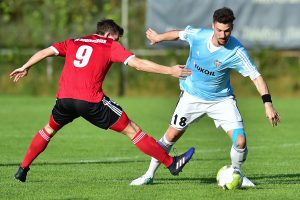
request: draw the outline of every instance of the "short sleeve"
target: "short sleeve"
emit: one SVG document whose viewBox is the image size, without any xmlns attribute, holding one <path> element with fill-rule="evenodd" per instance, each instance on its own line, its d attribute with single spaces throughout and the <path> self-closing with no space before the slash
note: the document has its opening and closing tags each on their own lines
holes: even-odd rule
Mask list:
<svg viewBox="0 0 300 200">
<path fill-rule="evenodd" d="M 179 39 L 182 40 L 190 42 L 194 37 L 199 30 L 200 29 L 195 29 L 191 26 L 190 25 L 186 27 L 185 30 L 179 32 Z"/>
<path fill-rule="evenodd" d="M 52 44 L 52 46 L 50 47 L 53 51 L 54 49 L 55 55 L 61 56 L 65 56 L 66 54 L 67 48 L 69 41 L 70 40 L 65 40 L 65 41 Z"/>
<path fill-rule="evenodd" d="M 249 76 L 252 80 L 256 79 L 260 74 L 258 71 L 256 66 L 251 59 L 245 48 L 242 47 L 238 49 L 236 53 L 237 58 L 236 61 L 236 70 L 245 77 Z"/>
<path fill-rule="evenodd" d="M 117 62 L 127 64 L 128 60 L 132 57 L 134 56 L 134 54 L 126 49 L 120 43 L 113 41 L 111 48 L 111 61 L 113 62 Z"/>
</svg>

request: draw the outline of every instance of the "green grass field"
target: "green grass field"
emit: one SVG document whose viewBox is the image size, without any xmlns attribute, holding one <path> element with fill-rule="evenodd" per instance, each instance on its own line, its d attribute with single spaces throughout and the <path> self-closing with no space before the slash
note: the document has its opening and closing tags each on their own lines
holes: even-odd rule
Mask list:
<svg viewBox="0 0 300 200">
<path fill-rule="evenodd" d="M 279 127 L 273 128 L 269 125 L 264 113 L 264 108 L 259 98 L 247 99 L 239 99 L 238 104 L 244 119 L 248 141 L 249 153 L 247 163 L 242 167 L 245 174 L 258 186 L 254 189 L 245 189 L 233 191 L 224 191 L 217 187 L 215 177 L 219 168 L 230 163 L 229 152 L 232 143 L 221 130 L 215 129 L 213 122 L 206 117 L 191 126 L 175 147 L 177 152 L 181 153 L 191 146 L 196 147 L 196 152 L 193 158 L 180 175 L 176 177 L 170 175 L 168 171 L 162 167 L 158 171 L 154 185 L 148 186 L 129 186 L 130 181 L 144 173 L 148 166 L 149 158 L 140 152 L 125 136 L 109 131 L 100 130 L 81 119 L 77 119 L 73 123 L 68 125 L 53 138 L 45 152 L 38 157 L 31 166 L 26 184 L 14 181 L 13 176 L 18 167 L 33 136 L 47 121 L 54 102 L 54 98 L 40 97 L 0 96 L 0 149 L 0 199 L 182 199 L 297 199 L 300 195 L 300 127 L 299 116 L 300 110 L 299 99 L 282 99 L 273 97 L 275 105 L 282 117 L 282 121 Z M 142 127 L 144 131 L 159 139 L 166 129 L 177 100 L 176 98 L 114 98 L 134 120 Z"/>
</svg>

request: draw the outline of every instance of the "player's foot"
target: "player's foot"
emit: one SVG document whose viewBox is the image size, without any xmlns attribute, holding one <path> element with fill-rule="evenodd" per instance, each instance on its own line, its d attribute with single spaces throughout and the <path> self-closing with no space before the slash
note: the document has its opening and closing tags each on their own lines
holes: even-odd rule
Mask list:
<svg viewBox="0 0 300 200">
<path fill-rule="evenodd" d="M 249 180 L 246 176 L 243 176 L 243 180 L 241 188 L 242 187 L 255 187 L 255 184 Z"/>
<path fill-rule="evenodd" d="M 189 161 L 194 153 L 195 149 L 196 148 L 192 147 L 185 153 L 179 156 L 175 156 L 173 162 L 168 168 L 171 174 L 173 175 L 177 175 L 181 172 L 184 167 Z"/>
<path fill-rule="evenodd" d="M 19 167 L 19 168 L 14 177 L 16 178 L 14 179 L 21 181 L 21 182 L 25 182 L 26 180 L 27 173 L 29 170 L 29 168 L 25 168 Z"/>
<path fill-rule="evenodd" d="M 140 185 L 148 185 L 153 184 L 153 177 L 150 177 L 146 175 L 144 175 L 134 180 L 129 184 L 132 185 L 137 185 L 135 186 Z"/>
<path fill-rule="evenodd" d="M 247 178 L 244 174 L 239 168 L 234 168 L 239 171 L 243 177 L 243 179 L 241 187 L 255 187 L 255 184 Z"/>
</svg>

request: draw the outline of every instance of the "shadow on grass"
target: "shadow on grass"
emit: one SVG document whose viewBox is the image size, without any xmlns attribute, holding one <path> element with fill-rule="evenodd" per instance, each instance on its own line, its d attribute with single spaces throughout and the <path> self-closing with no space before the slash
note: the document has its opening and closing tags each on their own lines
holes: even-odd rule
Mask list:
<svg viewBox="0 0 300 200">
<path fill-rule="evenodd" d="M 195 177 L 191 178 L 186 177 L 184 178 L 175 177 L 173 178 L 163 178 L 155 179 L 156 183 L 155 181 L 154 184 L 177 184 L 181 182 L 183 182 L 188 183 L 188 182 L 196 184 L 216 184 L 216 179 L 214 178 L 200 178 Z"/>
<path fill-rule="evenodd" d="M 296 173 L 292 174 L 277 174 L 263 175 L 248 177 L 250 180 L 254 182 L 256 186 L 263 185 L 267 185 L 272 184 L 270 185 L 277 184 L 281 185 L 284 184 L 300 184 L 300 173 Z M 173 178 L 161 178 L 155 179 L 154 185 L 155 184 L 175 184 L 179 182 L 192 182 L 196 184 L 216 184 L 216 178 L 214 177 L 205 177 L 207 178 L 199 177 L 185 177 L 183 178 L 175 177 Z"/>
<path fill-rule="evenodd" d="M 41 165 L 72 165 L 89 164 L 113 164 L 130 163 L 137 163 L 146 162 L 150 162 L 150 160 L 84 160 L 80 161 L 76 161 L 60 162 L 38 162 L 31 164 L 34 165 L 38 166 Z M 21 164 L 19 163 L 0 163 L 0 167 L 3 166 L 18 166 Z"/>
<path fill-rule="evenodd" d="M 280 185 L 284 184 L 288 185 L 295 184 L 300 184 L 300 173 L 297 173 L 293 174 L 286 174 L 266 175 L 257 176 L 251 177 L 247 177 L 254 182 L 257 187 L 253 188 L 241 188 L 242 190 L 253 189 L 260 189 L 259 186 L 262 185 L 271 185 L 276 184 Z M 190 183 L 202 185 L 207 184 L 211 185 L 215 185 L 216 181 L 215 177 L 202 178 L 200 177 L 193 177 L 187 178 L 189 177 L 181 178 L 175 177 L 173 178 L 159 178 L 154 180 L 156 181 L 152 184 L 154 185 L 167 184 L 177 184 L 181 182 L 188 183 Z"/>
<path fill-rule="evenodd" d="M 257 186 L 262 185 L 271 184 L 300 184 L 300 173 L 294 173 L 290 174 L 276 174 L 256 175 L 247 177 L 254 182 Z M 41 162 L 33 163 L 32 165 L 40 166 L 43 165 L 65 165 L 98 164 L 111 164 L 134 163 L 149 163 L 150 159 L 146 159 L 142 160 L 141 159 L 137 160 L 90 160 L 63 162 Z M 183 178 L 175 177 L 173 178 L 163 178 L 155 179 L 155 184 L 175 184 L 179 182 L 192 182 L 196 184 L 216 184 L 216 180 L 215 177 L 206 177 L 208 178 L 197 177 Z M 0 163 L 0 167 L 19 166 L 20 163 Z M 193 159 L 192 162 L 196 162 L 203 161 L 202 159 Z"/>
<path fill-rule="evenodd" d="M 35 162 L 31 165 L 38 165 L 36 166 L 43 165 L 69 165 L 86 164 L 112 164 L 131 163 L 150 163 L 150 159 L 146 159 L 142 160 L 141 159 L 133 160 L 120 160 L 122 159 L 115 160 L 111 159 L 113 160 L 84 160 L 78 161 L 54 162 Z M 12 162 L 10 163 L 0 163 L 0 167 L 3 166 L 19 166 L 20 164 L 21 163 Z M 203 159 L 192 159 L 192 162 L 199 162 L 199 161 L 203 162 Z M 222 159 L 217 159 L 220 160 L 224 160 Z"/>
</svg>

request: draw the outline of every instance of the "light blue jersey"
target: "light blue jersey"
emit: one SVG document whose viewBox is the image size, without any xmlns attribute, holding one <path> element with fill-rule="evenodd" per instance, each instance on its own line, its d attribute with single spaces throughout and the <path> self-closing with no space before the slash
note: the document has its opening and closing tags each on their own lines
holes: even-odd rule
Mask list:
<svg viewBox="0 0 300 200">
<path fill-rule="evenodd" d="M 214 51 L 209 47 L 213 33 L 213 29 L 195 29 L 188 25 L 185 30 L 180 32 L 180 39 L 188 42 L 190 46 L 190 53 L 185 67 L 192 70 L 192 75 L 187 77 L 185 80 L 180 80 L 180 89 L 187 92 L 190 94 L 206 101 L 217 101 L 225 99 L 233 95 L 233 90 L 230 83 L 230 71 L 234 69 L 245 77 L 249 75 L 252 80 L 260 75 L 256 67 L 250 58 L 246 50 L 237 39 L 231 36 L 225 46 L 222 47 Z"/>
</svg>

